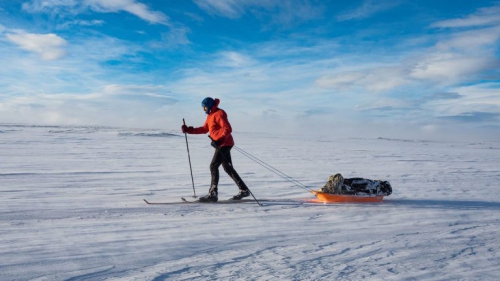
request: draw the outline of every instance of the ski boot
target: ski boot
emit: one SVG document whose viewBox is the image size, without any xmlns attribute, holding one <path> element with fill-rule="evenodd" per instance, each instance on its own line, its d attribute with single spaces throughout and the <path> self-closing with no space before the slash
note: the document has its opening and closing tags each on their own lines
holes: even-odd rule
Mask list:
<svg viewBox="0 0 500 281">
<path fill-rule="evenodd" d="M 197 200 L 198 202 L 207 203 L 213 203 L 218 201 L 218 192 L 216 186 L 215 188 L 211 188 L 209 192 L 206 196 L 202 197 L 201 197 Z"/>
<path fill-rule="evenodd" d="M 242 198 L 250 196 L 250 193 L 249 189 L 242 189 L 238 194 L 232 197 L 232 200 L 241 200 Z"/>
</svg>

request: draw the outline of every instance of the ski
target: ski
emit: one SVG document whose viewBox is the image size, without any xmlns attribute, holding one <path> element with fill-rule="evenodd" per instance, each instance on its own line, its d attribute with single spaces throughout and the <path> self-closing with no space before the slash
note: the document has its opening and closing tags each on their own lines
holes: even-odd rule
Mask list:
<svg viewBox="0 0 500 281">
<path fill-rule="evenodd" d="M 164 205 L 185 204 L 229 204 L 246 203 L 255 202 L 255 200 L 251 199 L 233 200 L 229 199 L 227 200 L 220 200 L 217 202 L 200 202 L 193 200 L 189 200 L 183 197 L 182 196 L 182 201 L 172 202 L 152 202 L 145 200 L 147 199 L 142 199 L 149 205 Z"/>
<path fill-rule="evenodd" d="M 178 202 L 150 202 L 145 199 L 143 199 L 145 203 L 146 202 L 149 205 L 170 205 L 181 204 L 186 203 L 182 201 Z"/>
<path fill-rule="evenodd" d="M 144 199 L 142 200 L 149 205 L 166 205 L 189 204 L 229 204 L 256 203 L 255 199 L 248 199 L 234 200 L 230 199 L 224 200 L 220 200 L 216 202 L 199 202 L 194 200 L 190 200 L 183 197 L 180 197 L 182 201 L 172 202 L 151 202 Z M 259 202 L 270 205 L 273 204 L 301 204 L 308 203 L 307 201 L 293 200 L 286 200 L 264 199 L 259 199 Z"/>
<path fill-rule="evenodd" d="M 185 203 L 190 203 L 209 204 L 229 204 L 244 203 L 255 202 L 255 200 L 251 199 L 245 199 L 237 200 L 229 199 L 223 200 L 219 200 L 216 202 L 201 202 L 194 200 L 189 200 L 183 197 L 181 197 L 182 201 Z"/>
</svg>

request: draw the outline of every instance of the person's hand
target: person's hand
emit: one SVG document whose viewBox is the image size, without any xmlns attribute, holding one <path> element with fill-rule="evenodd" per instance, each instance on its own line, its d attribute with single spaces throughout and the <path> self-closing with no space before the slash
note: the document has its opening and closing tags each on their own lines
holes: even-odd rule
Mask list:
<svg viewBox="0 0 500 281">
<path fill-rule="evenodd" d="M 193 127 L 191 126 L 182 125 L 181 129 L 182 133 L 191 133 L 193 129 Z"/>
<path fill-rule="evenodd" d="M 219 147 L 219 145 L 217 141 L 213 140 L 212 139 L 211 146 L 214 147 L 216 149 L 220 148 Z"/>
</svg>

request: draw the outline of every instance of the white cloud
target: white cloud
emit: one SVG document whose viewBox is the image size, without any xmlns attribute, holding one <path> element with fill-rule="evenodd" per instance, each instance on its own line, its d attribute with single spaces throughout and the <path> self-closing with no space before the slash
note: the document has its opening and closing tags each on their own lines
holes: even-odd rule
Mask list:
<svg viewBox="0 0 500 281">
<path fill-rule="evenodd" d="M 58 25 L 57 28 L 60 29 L 68 29 L 73 26 L 99 26 L 104 24 L 104 21 L 102 20 L 71 20 L 73 21 L 68 21 Z"/>
<path fill-rule="evenodd" d="M 334 75 L 324 76 L 319 78 L 315 82 L 318 86 L 328 88 L 347 89 L 354 85 L 361 79 L 365 78 L 367 74 L 357 71 L 355 72 L 347 72 L 341 73 Z"/>
<path fill-rule="evenodd" d="M 74 14 L 80 13 L 87 9 L 97 12 L 106 13 L 127 12 L 136 16 L 152 24 L 159 24 L 170 25 L 169 18 L 161 12 L 153 10 L 146 5 L 135 0 L 84 0 L 80 1 L 72 0 L 32 0 L 34 1 L 24 3 L 22 6 L 23 10 L 30 12 L 41 12 L 54 13 L 60 15 L 65 13 Z"/>
<path fill-rule="evenodd" d="M 433 53 L 435 54 L 428 55 L 422 58 L 414 67 L 411 71 L 410 76 L 414 78 L 434 81 L 445 84 L 453 84 L 463 79 L 472 79 L 471 75 L 477 74 L 484 70 L 489 69 L 494 66 L 490 58 L 478 56 L 467 56 L 450 53 Z"/>
<path fill-rule="evenodd" d="M 486 83 L 482 84 L 479 84 L 454 88 L 451 90 L 461 95 L 461 99 L 441 99 L 432 101 L 428 103 L 428 108 L 438 116 L 455 116 L 473 112 L 486 112 L 494 114 L 500 114 L 500 83 Z"/>
<path fill-rule="evenodd" d="M 470 27 L 500 25 L 500 6 L 492 6 L 494 7 L 482 8 L 475 13 L 463 18 L 459 18 L 440 21 L 433 24 L 430 26 L 437 28 L 449 28 Z"/>
<path fill-rule="evenodd" d="M 377 92 L 388 91 L 400 86 L 405 85 L 410 83 L 409 79 L 407 79 L 407 75 L 405 69 L 398 66 L 390 66 L 388 67 L 380 67 L 375 70 L 370 72 L 364 80 L 365 86 L 369 91 Z"/>
<path fill-rule="evenodd" d="M 436 44 L 436 48 L 442 50 L 458 50 L 467 52 L 476 53 L 480 50 L 485 47 L 489 47 L 493 46 L 499 40 L 500 36 L 500 26 L 495 27 L 478 29 L 469 31 L 457 32 L 453 33 L 447 38 L 440 41 Z"/>
<path fill-rule="evenodd" d="M 456 83 L 470 81 L 477 78 L 477 76 L 485 71 L 498 68 L 498 60 L 495 54 L 495 45 L 500 37 L 500 27 L 495 27 L 491 28 L 485 28 L 453 33 L 438 41 L 434 47 L 429 49 L 420 56 L 414 59 L 416 62 L 410 71 L 410 77 L 432 81 L 440 81 L 440 83 L 452 85 Z"/>
<path fill-rule="evenodd" d="M 175 27 L 171 26 L 169 33 L 161 33 L 161 40 L 152 42 L 149 45 L 154 48 L 168 48 L 166 49 L 174 48 L 179 46 L 192 44 L 187 35 L 190 31 L 188 28 L 182 27 Z"/>
<path fill-rule="evenodd" d="M 126 96 L 130 97 L 132 96 L 143 97 L 158 98 L 158 101 L 162 100 L 169 103 L 175 102 L 175 99 L 164 94 L 168 92 L 164 86 L 154 85 L 131 85 L 113 84 L 102 87 L 101 92 L 104 96 Z"/>
<path fill-rule="evenodd" d="M 197 5 L 208 13 L 211 14 L 234 19 L 238 18 L 247 13 L 253 14 L 260 19 L 270 18 L 270 22 L 273 23 L 288 25 L 293 23 L 298 20 L 311 20 L 321 15 L 323 11 L 322 2 L 306 0 L 292 0 L 288 1 L 274 0 L 193 0 Z"/>
<path fill-rule="evenodd" d="M 240 17 L 244 13 L 244 9 L 245 1 L 231 0 L 195 0 L 195 3 L 201 8 L 207 12 L 211 14 L 215 14 L 234 19 Z"/>
<path fill-rule="evenodd" d="M 85 0 L 85 4 L 89 6 L 93 10 L 99 12 L 116 12 L 125 11 L 130 13 L 144 20 L 154 24 L 169 24 L 169 20 L 167 16 L 161 12 L 152 10 L 146 5 L 142 3 L 138 2 L 134 0 Z"/>
<path fill-rule="evenodd" d="M 219 55 L 221 55 L 220 61 L 214 63 L 217 65 L 220 66 L 232 67 L 237 68 L 244 67 L 252 65 L 255 61 L 250 57 L 237 52 L 231 51 L 229 52 L 223 52 Z"/>
<path fill-rule="evenodd" d="M 343 72 L 333 75 L 323 76 L 316 80 L 315 82 L 319 87 L 332 88 L 339 90 L 347 91 L 357 87 L 361 87 L 371 92 L 380 92 L 390 90 L 402 85 L 409 83 L 405 73 L 401 66 L 380 66 L 373 68 L 364 70 Z"/>
<path fill-rule="evenodd" d="M 53 33 L 47 34 L 16 33 L 18 34 L 7 34 L 6 37 L 8 40 L 18 45 L 21 49 L 38 54 L 42 59 L 47 60 L 56 60 L 61 58 L 65 56 L 66 52 L 63 48 L 67 43 L 67 41 Z"/>
<path fill-rule="evenodd" d="M 355 20 L 367 18 L 375 14 L 392 8 L 399 5 L 399 1 L 395 1 L 391 0 L 387 1 L 379 1 L 375 4 L 373 0 L 365 0 L 362 5 L 355 9 L 349 12 L 344 13 L 337 16 L 337 21 L 342 21 Z"/>
<path fill-rule="evenodd" d="M 102 125 L 112 124 L 120 126 L 132 126 L 143 127 L 160 126 L 164 122 L 169 108 L 179 101 L 167 95 L 163 87 L 155 85 L 131 85 L 113 84 L 101 87 L 92 92 L 76 93 L 69 92 L 65 93 L 22 93 L 18 95 L 6 97 L 0 103 L 0 119 L 9 122 L 25 122 L 35 124 L 60 124 L 83 125 L 93 124 Z"/>
<path fill-rule="evenodd" d="M 496 56 L 496 44 L 500 38 L 500 26 L 461 31 L 456 31 L 443 35 L 439 34 L 435 38 L 437 42 L 433 47 L 422 49 L 418 53 L 414 52 L 410 56 L 404 57 L 398 62 L 389 66 L 379 66 L 369 67 L 367 66 L 385 60 L 379 57 L 374 61 L 371 53 L 366 60 L 361 59 L 362 63 L 348 63 L 356 69 L 344 71 L 337 69 L 334 74 L 323 75 L 314 82 L 319 86 L 345 91 L 351 90 L 357 87 L 361 87 L 369 91 L 380 92 L 391 90 L 400 86 L 418 83 L 423 86 L 452 86 L 473 81 L 487 71 L 498 69 L 499 62 Z"/>
</svg>

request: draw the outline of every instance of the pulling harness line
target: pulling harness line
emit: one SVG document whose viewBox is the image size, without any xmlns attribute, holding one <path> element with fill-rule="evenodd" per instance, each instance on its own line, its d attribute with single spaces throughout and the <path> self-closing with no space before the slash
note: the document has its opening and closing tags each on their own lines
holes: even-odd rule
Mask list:
<svg viewBox="0 0 500 281">
<path fill-rule="evenodd" d="M 284 179 L 305 190 L 309 192 L 313 191 L 312 190 L 302 183 L 275 168 L 261 160 L 251 154 L 236 146 L 233 146 L 236 150 L 244 155 L 253 161 L 265 168 Z"/>
</svg>

